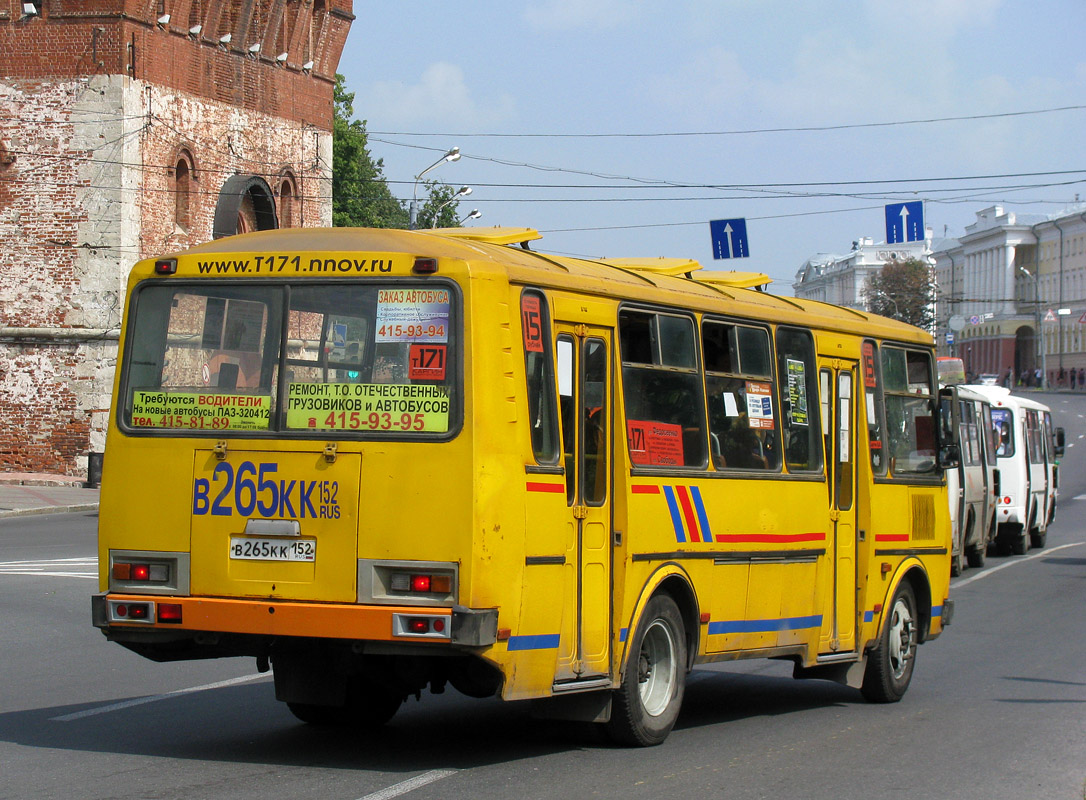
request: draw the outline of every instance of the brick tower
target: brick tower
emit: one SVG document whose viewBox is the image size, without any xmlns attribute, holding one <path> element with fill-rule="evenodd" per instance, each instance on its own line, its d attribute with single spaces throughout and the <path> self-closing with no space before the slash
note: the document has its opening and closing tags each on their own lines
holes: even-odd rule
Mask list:
<svg viewBox="0 0 1086 800">
<path fill-rule="evenodd" d="M 353 16 L 351 0 L 0 0 L 0 470 L 84 475 L 90 454 L 103 451 L 126 277 L 132 262 L 251 229 L 331 224 L 331 142 L 334 76 Z"/>
</svg>

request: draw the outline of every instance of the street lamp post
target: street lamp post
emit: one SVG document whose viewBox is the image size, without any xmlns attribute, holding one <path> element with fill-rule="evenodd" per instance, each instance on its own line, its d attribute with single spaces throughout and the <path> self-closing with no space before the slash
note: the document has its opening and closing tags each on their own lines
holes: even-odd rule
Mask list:
<svg viewBox="0 0 1086 800">
<path fill-rule="evenodd" d="M 436 228 L 439 217 L 442 210 L 449 205 L 455 202 L 461 198 L 471 194 L 472 188 L 467 186 L 462 186 L 453 196 L 439 205 L 435 210 L 431 227 Z"/>
<path fill-rule="evenodd" d="M 462 157 L 458 147 L 452 147 L 439 159 L 416 175 L 414 183 L 413 196 L 409 210 L 409 229 L 415 230 L 417 226 L 418 209 L 417 192 L 419 182 L 422 177 L 430 171 L 444 163 L 457 161 Z"/>
</svg>

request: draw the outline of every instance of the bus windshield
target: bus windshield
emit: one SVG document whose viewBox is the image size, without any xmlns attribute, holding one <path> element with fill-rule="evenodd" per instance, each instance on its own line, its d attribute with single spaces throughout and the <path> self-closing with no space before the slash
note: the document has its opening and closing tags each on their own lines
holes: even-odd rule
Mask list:
<svg viewBox="0 0 1086 800">
<path fill-rule="evenodd" d="M 319 433 L 356 431 L 404 434 L 447 434 L 452 428 L 452 412 L 459 404 L 453 353 L 457 338 L 453 327 L 454 293 L 449 286 L 428 283 L 424 289 L 408 283 L 363 286 L 332 283 L 260 284 L 169 283 L 145 285 L 133 299 L 121 393 L 120 424 L 130 430 L 167 429 L 198 433 L 289 431 Z"/>
</svg>

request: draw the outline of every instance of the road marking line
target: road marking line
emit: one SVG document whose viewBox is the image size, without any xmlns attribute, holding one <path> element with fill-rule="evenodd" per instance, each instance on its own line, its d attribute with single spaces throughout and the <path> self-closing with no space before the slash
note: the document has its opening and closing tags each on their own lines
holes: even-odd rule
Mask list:
<svg viewBox="0 0 1086 800">
<path fill-rule="evenodd" d="M 144 704 L 172 698 L 191 693 L 227 687 L 252 681 L 267 677 L 265 674 L 252 674 L 205 685 L 177 690 L 163 694 L 135 699 L 50 718 L 50 721 L 67 722 L 124 709 Z"/>
<path fill-rule="evenodd" d="M 393 785 L 379 791 L 364 796 L 358 800 L 389 800 L 407 793 L 421 787 L 456 774 L 460 770 L 452 769 L 444 769 L 442 770 L 432 770 L 415 777 Z"/>
<path fill-rule="evenodd" d="M 1044 550 L 1033 555 L 1015 559 L 965 579 L 952 583 L 950 588 L 959 588 L 972 582 L 982 579 L 1011 566 L 1044 557 L 1060 550 L 1072 547 L 1081 546 L 1086 542 L 1079 542 L 1077 543 L 1071 543 Z"/>
</svg>

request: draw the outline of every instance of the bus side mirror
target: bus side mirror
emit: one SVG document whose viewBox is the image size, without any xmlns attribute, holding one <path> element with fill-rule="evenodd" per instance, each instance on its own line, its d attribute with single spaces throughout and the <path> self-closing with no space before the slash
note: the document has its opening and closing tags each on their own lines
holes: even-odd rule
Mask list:
<svg viewBox="0 0 1086 800">
<path fill-rule="evenodd" d="M 1061 427 L 1055 428 L 1054 443 L 1054 452 L 1057 457 L 1063 457 L 1065 450 L 1065 430 Z"/>
<path fill-rule="evenodd" d="M 939 448 L 938 455 L 938 464 L 940 468 L 944 470 L 958 468 L 961 459 L 960 448 L 959 444 L 944 444 Z"/>
</svg>

